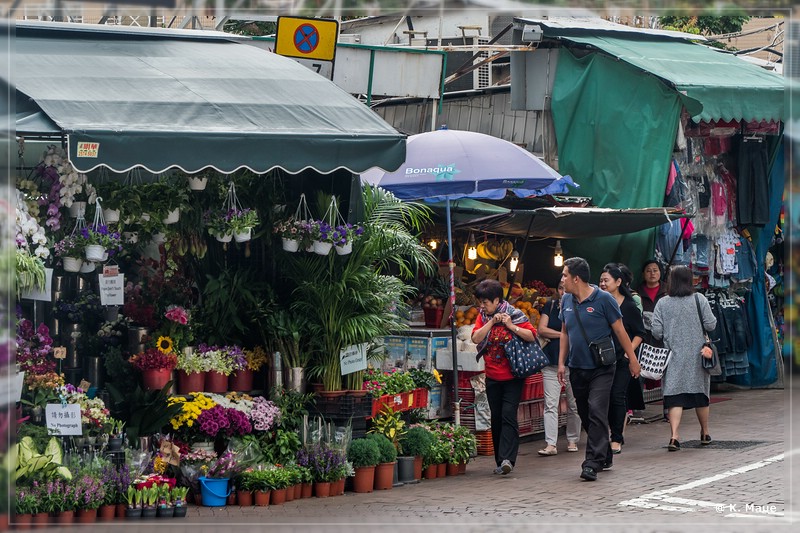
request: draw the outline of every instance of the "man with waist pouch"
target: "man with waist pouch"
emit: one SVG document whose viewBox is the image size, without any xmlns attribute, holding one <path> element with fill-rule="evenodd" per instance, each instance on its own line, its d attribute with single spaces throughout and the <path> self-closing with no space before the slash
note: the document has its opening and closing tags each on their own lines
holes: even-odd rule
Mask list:
<svg viewBox="0 0 800 533">
<path fill-rule="evenodd" d="M 629 360 L 629 369 L 634 378 L 639 377 L 640 367 L 629 338 L 624 328 L 619 307 L 613 296 L 594 285 L 589 285 L 590 273 L 589 265 L 584 258 L 576 257 L 565 260 L 561 280 L 566 290 L 561 303 L 561 316 L 562 324 L 559 355 L 558 378 L 563 385 L 567 366 L 570 370 L 569 376 L 582 424 L 587 433 L 586 451 L 580 477 L 587 481 L 596 481 L 598 472 L 611 468 L 613 458 L 610 442 L 608 420 L 609 397 L 615 370 L 615 359 L 611 358 L 611 364 L 603 365 L 590 345 L 610 336 L 619 342 Z"/>
</svg>

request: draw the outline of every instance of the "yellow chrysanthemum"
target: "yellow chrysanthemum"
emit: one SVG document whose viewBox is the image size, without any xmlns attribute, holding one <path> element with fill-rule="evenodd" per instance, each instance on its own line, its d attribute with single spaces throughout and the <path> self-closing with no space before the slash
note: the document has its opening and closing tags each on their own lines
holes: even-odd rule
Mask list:
<svg viewBox="0 0 800 533">
<path fill-rule="evenodd" d="M 171 353 L 173 350 L 173 342 L 170 336 L 160 336 L 157 341 L 156 346 L 162 353 L 167 354 Z"/>
<path fill-rule="evenodd" d="M 159 474 L 163 474 L 166 469 L 167 463 L 159 456 L 157 456 L 154 460 L 153 468 L 155 472 Z"/>
</svg>

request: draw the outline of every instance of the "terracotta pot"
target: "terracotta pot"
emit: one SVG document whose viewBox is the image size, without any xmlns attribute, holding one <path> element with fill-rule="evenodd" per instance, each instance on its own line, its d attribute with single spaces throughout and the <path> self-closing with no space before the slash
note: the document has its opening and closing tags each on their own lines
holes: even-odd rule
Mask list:
<svg viewBox="0 0 800 533">
<path fill-rule="evenodd" d="M 219 372 L 213 371 L 209 371 L 205 373 L 205 391 L 213 393 L 225 393 L 228 389 L 228 377 Z"/>
<path fill-rule="evenodd" d="M 230 506 L 236 505 L 236 492 L 232 492 L 228 495 L 227 500 L 227 505 L 232 505 Z"/>
<path fill-rule="evenodd" d="M 415 456 L 414 463 L 414 479 L 418 480 L 422 479 L 422 470 L 423 460 L 421 456 Z"/>
<path fill-rule="evenodd" d="M 178 394 L 186 395 L 192 392 L 203 392 L 205 385 L 205 372 L 195 372 L 187 373 L 182 370 L 177 370 L 178 388 Z"/>
<path fill-rule="evenodd" d="M 437 468 L 437 478 L 442 478 L 446 476 L 446 463 L 436 464 Z"/>
<path fill-rule="evenodd" d="M 57 514 L 56 519 L 56 523 L 63 524 L 70 524 L 74 523 L 75 517 L 75 510 L 70 510 L 68 511 L 61 511 Z"/>
<path fill-rule="evenodd" d="M 145 390 L 161 390 L 170 381 L 172 374 L 172 370 L 168 369 L 148 369 L 142 371 L 142 379 Z"/>
<path fill-rule="evenodd" d="M 330 490 L 330 482 L 314 482 L 314 495 L 319 498 L 325 498 L 329 496 Z"/>
<path fill-rule="evenodd" d="M 118 518 L 125 518 L 125 511 L 128 505 L 124 504 L 117 504 L 115 507 L 116 511 L 115 512 L 115 517 Z"/>
<path fill-rule="evenodd" d="M 244 507 L 253 506 L 253 492 L 249 491 L 245 491 L 239 490 L 241 491 L 237 491 L 237 500 L 239 505 Z"/>
<path fill-rule="evenodd" d="M 303 483 L 302 486 L 302 497 L 305 498 L 311 498 L 313 494 L 313 483 Z"/>
<path fill-rule="evenodd" d="M 336 496 L 344 494 L 345 484 L 345 477 L 331 483 L 331 496 Z"/>
<path fill-rule="evenodd" d="M 431 465 L 430 465 L 424 469 L 424 478 L 427 479 L 435 479 L 437 476 L 437 465 L 433 464 Z"/>
<path fill-rule="evenodd" d="M 17 514 L 13 517 L 14 529 L 26 530 L 31 528 L 32 519 L 32 515 L 28 513 L 24 514 Z M 2 528 L 4 523 L 5 523 L 5 519 L 3 519 L 3 524 L 0 524 L 0 528 Z M 3 515 L 7 518 L 8 515 Z"/>
<path fill-rule="evenodd" d="M 286 488 L 286 493 L 285 502 L 289 502 L 294 500 L 294 486 L 290 486 Z"/>
<path fill-rule="evenodd" d="M 97 522 L 97 509 L 78 509 L 78 522 L 82 524 L 92 524 Z"/>
<path fill-rule="evenodd" d="M 281 489 L 273 489 L 271 497 L 271 505 L 281 505 L 285 503 L 286 499 L 286 494 L 287 488 Z"/>
<path fill-rule="evenodd" d="M 38 513 L 32 516 L 32 521 L 33 527 L 38 528 L 45 528 L 49 526 L 50 520 L 50 516 L 46 513 Z"/>
<path fill-rule="evenodd" d="M 271 491 L 267 490 L 268 491 L 254 491 L 253 496 L 254 502 L 256 506 L 268 506 L 270 503 Z"/>
<path fill-rule="evenodd" d="M 389 463 L 382 463 L 376 466 L 374 480 L 374 490 L 388 490 L 392 488 L 394 471 L 394 462 Z"/>
<path fill-rule="evenodd" d="M 355 467 L 355 476 L 353 480 L 353 490 L 357 493 L 368 493 L 373 491 L 374 483 L 375 466 L 368 466 L 364 467 Z"/>
<path fill-rule="evenodd" d="M 467 464 L 466 461 L 463 461 L 458 464 L 459 469 L 459 474 L 462 475 L 466 473 Z"/>
<path fill-rule="evenodd" d="M 100 520 L 107 521 L 114 519 L 116 512 L 116 505 L 102 505 L 97 511 L 97 515 Z"/>
<path fill-rule="evenodd" d="M 302 494 L 303 484 L 301 483 L 297 483 L 294 487 L 294 499 L 297 500 L 302 499 Z"/>
<path fill-rule="evenodd" d="M 229 391 L 248 392 L 253 390 L 253 378 L 254 374 L 252 370 L 245 369 L 243 370 L 239 370 L 230 376 L 228 382 Z"/>
<path fill-rule="evenodd" d="M 459 471 L 459 467 L 457 463 L 455 464 L 447 463 L 446 466 L 446 475 L 449 476 L 454 476 L 458 475 Z"/>
</svg>

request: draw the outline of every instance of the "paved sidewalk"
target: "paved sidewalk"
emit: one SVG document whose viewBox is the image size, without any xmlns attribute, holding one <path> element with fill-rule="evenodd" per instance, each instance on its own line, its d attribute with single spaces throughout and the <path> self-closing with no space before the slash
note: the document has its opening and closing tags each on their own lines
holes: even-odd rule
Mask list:
<svg viewBox="0 0 800 533">
<path fill-rule="evenodd" d="M 280 506 L 258 507 L 190 508 L 188 517 L 180 525 L 173 520 L 132 527 L 136 530 L 160 528 L 206 531 L 358 531 L 377 529 L 384 531 L 418 531 L 425 527 L 458 527 L 459 531 L 529 531 L 533 526 L 543 531 L 585 531 L 588 524 L 592 531 L 701 531 L 766 531 L 789 530 L 786 500 L 792 456 L 784 457 L 789 440 L 787 430 L 788 394 L 781 390 L 739 390 L 714 393 L 713 397 L 731 399 L 712 404 L 710 430 L 714 445 L 699 447 L 699 426 L 693 411 L 685 412 L 681 429 L 683 450 L 672 453 L 666 450 L 670 429 L 663 421 L 628 426 L 623 453 L 616 456 L 613 470 L 600 473 L 598 482 L 582 482 L 578 476 L 584 448 L 582 438 L 579 453 L 566 453 L 566 440 L 560 436 L 558 456 L 542 457 L 535 452 L 544 445 L 542 440 L 522 443 L 515 471 L 507 476 L 492 475 L 493 459 L 482 455 L 468 466 L 467 475 L 427 481 L 370 494 L 349 494 L 332 498 L 293 501 Z M 649 406 L 648 418 L 660 410 L 660 406 Z"/>
</svg>

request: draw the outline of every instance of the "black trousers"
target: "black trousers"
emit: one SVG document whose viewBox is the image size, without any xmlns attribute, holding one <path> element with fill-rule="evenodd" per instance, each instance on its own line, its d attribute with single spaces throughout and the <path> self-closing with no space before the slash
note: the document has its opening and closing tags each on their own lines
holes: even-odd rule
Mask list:
<svg viewBox="0 0 800 533">
<path fill-rule="evenodd" d="M 769 219 L 768 156 L 766 142 L 741 142 L 739 152 L 739 168 L 736 199 L 737 203 L 737 221 L 739 225 L 765 226 Z"/>
<path fill-rule="evenodd" d="M 608 414 L 608 421 L 610 432 L 612 442 L 624 443 L 623 430 L 628 408 L 627 395 L 629 384 L 631 377 L 629 369 L 629 363 L 627 358 L 623 357 L 616 362 L 616 368 L 610 394 L 610 398 Z"/>
<path fill-rule="evenodd" d="M 616 364 L 590 369 L 570 368 L 570 380 L 576 401 L 578 412 L 587 435 L 585 458 L 581 467 L 591 467 L 597 471 L 601 470 L 605 461 L 611 461 L 612 457 L 609 436 L 608 413 L 611 389 L 615 374 Z"/>
<path fill-rule="evenodd" d="M 517 457 L 519 445 L 519 438 L 517 414 L 525 379 L 514 379 L 506 381 L 499 381 L 486 378 L 486 392 L 490 411 L 492 438 L 496 463 L 499 467 L 503 460 L 507 459 L 514 465 Z"/>
</svg>

